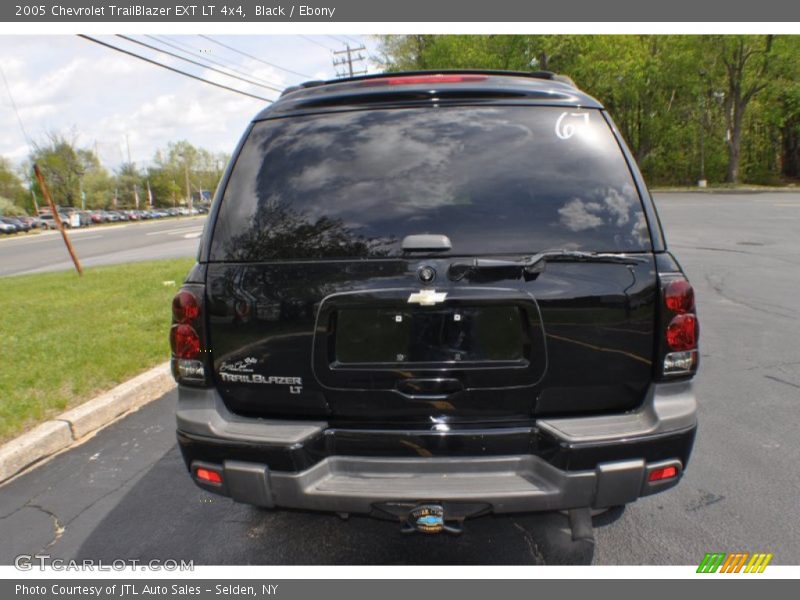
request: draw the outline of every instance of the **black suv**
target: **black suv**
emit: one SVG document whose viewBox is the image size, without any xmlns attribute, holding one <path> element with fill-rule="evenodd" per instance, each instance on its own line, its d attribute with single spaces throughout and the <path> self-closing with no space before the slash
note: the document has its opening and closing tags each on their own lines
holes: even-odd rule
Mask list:
<svg viewBox="0 0 800 600">
<path fill-rule="evenodd" d="M 420 72 L 309 83 L 290 89 L 252 121 L 221 181 L 202 237 L 199 259 L 173 303 L 172 366 L 179 385 L 178 441 L 192 478 L 202 488 L 252 505 L 369 514 L 398 520 L 407 531 L 457 531 L 465 518 L 491 513 L 569 510 L 573 525 L 591 526 L 590 511 L 625 504 L 676 485 L 686 467 L 696 431 L 696 404 L 691 380 L 698 366 L 698 327 L 692 288 L 666 246 L 653 202 L 625 142 L 600 103 L 552 73 Z"/>
</svg>

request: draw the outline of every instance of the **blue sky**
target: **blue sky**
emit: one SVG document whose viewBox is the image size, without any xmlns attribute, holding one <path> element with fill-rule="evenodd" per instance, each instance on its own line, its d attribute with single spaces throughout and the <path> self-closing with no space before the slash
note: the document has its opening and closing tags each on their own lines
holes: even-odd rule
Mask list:
<svg viewBox="0 0 800 600">
<path fill-rule="evenodd" d="M 43 141 L 50 130 L 75 137 L 79 146 L 96 148 L 103 164 L 113 169 L 126 159 L 126 135 L 133 161 L 142 166 L 147 165 L 156 149 L 181 138 L 213 151 L 231 152 L 251 117 L 266 103 L 233 93 L 184 77 L 74 36 L 1 36 L 0 41 L 0 61 L 25 129 L 34 142 Z M 365 36 L 347 35 L 284 35 L 252 36 L 210 35 L 215 40 L 273 64 L 318 79 L 333 78 L 332 50 L 344 49 L 346 43 L 364 42 L 369 56 L 377 53 L 376 40 Z M 158 41 L 140 34 L 128 36 L 199 61 L 209 59 L 245 73 L 247 77 L 282 88 L 308 79 L 236 53 L 199 36 L 157 34 Z M 92 36 L 208 79 L 268 98 L 276 98 L 277 93 L 192 65 L 110 35 Z M 0 154 L 17 164 L 26 157 L 30 149 L 15 116 L 7 88 L 0 79 Z M 187 50 L 188 55 L 163 44 L 164 41 Z"/>
</svg>

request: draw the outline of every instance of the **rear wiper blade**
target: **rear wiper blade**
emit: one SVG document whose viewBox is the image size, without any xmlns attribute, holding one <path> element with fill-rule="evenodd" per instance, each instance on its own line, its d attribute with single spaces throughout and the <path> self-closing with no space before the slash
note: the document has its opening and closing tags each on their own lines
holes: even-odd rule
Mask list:
<svg viewBox="0 0 800 600">
<path fill-rule="evenodd" d="M 563 262 L 581 262 L 610 263 L 632 265 L 639 264 L 648 260 L 647 258 L 638 256 L 567 250 L 553 250 L 551 251 L 544 251 L 516 261 L 512 260 L 479 258 L 475 258 L 469 261 L 453 262 L 450 266 L 448 272 L 450 279 L 456 281 L 460 280 L 469 273 L 482 270 L 501 269 L 519 269 L 526 279 L 532 278 L 544 271 L 546 262 L 558 261 Z"/>
</svg>

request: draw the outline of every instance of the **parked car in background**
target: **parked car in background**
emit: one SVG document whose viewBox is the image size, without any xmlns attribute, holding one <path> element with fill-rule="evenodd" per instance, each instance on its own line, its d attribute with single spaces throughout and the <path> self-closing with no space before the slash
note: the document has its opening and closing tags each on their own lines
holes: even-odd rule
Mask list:
<svg viewBox="0 0 800 600">
<path fill-rule="evenodd" d="M 0 221 L 4 222 L 5 224 L 14 226 L 17 232 L 25 232 L 30 231 L 31 228 L 30 225 L 24 222 L 18 218 L 12 217 L 0 217 Z"/>
<path fill-rule="evenodd" d="M 41 227 L 44 229 L 56 229 L 58 228 L 54 218 L 52 214 L 46 213 L 38 216 L 42 223 Z M 70 216 L 63 213 L 59 213 L 59 217 L 65 228 L 71 228 Z"/>
<path fill-rule="evenodd" d="M 5 234 L 12 234 L 17 233 L 18 229 L 14 224 L 7 223 L 2 219 L 0 219 L 0 233 Z"/>
<path fill-rule="evenodd" d="M 40 224 L 38 217 L 26 216 L 14 217 L 27 225 L 32 229 L 38 228 Z"/>
</svg>

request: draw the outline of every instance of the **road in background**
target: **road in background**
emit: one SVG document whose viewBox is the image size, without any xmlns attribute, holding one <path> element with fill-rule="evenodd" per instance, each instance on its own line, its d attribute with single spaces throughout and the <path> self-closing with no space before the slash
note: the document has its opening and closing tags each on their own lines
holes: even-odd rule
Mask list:
<svg viewBox="0 0 800 600">
<path fill-rule="evenodd" d="M 118 224 L 72 229 L 67 231 L 83 267 L 150 260 L 189 257 L 195 257 L 206 216 L 139 222 L 127 222 Z M 73 265 L 60 235 L 56 230 L 38 233 L 20 234 L 13 236 L 0 238 L 0 276 L 72 269 Z"/>
<path fill-rule="evenodd" d="M 396 524 L 356 516 L 345 522 L 334 515 L 257 509 L 206 493 L 192 485 L 175 444 L 173 414 L 175 391 L 109 427 L 82 444 L 0 488 L 0 564 L 10 564 L 16 554 L 41 552 L 64 558 L 194 559 L 198 564 L 662 564 L 697 565 L 707 551 L 772 552 L 775 564 L 800 564 L 800 469 L 800 438 L 797 434 L 800 390 L 800 322 L 796 301 L 800 291 L 800 194 L 662 194 L 656 198 L 670 244 L 696 288 L 701 329 L 701 368 L 695 384 L 700 404 L 700 424 L 694 455 L 679 487 L 596 518 L 596 546 L 571 542 L 565 518 L 560 514 L 484 517 L 467 522 L 464 536 L 402 536 Z"/>
</svg>

